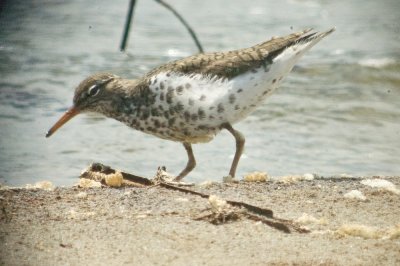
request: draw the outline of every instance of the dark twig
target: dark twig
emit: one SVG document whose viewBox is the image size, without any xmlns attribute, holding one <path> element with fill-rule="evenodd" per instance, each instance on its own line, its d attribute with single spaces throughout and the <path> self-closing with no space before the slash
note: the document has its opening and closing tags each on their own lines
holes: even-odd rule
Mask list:
<svg viewBox="0 0 400 266">
<path fill-rule="evenodd" d="M 204 53 L 204 51 L 195 33 L 189 25 L 179 13 L 170 5 L 162 0 L 154 0 L 172 12 L 181 22 L 186 28 L 191 36 L 194 40 L 197 47 L 200 53 Z"/>
<path fill-rule="evenodd" d="M 125 25 L 122 42 L 121 41 L 120 49 L 121 51 L 125 51 L 126 46 L 130 28 L 131 21 L 133 16 L 133 13 L 136 2 L 136 0 L 130 0 L 130 2 L 127 16 L 126 20 Z"/>
<path fill-rule="evenodd" d="M 310 231 L 301 227 L 300 227 L 291 221 L 274 217 L 272 210 L 255 206 L 244 202 L 226 200 L 226 203 L 234 207 L 244 208 L 247 212 L 241 214 L 248 219 L 255 221 L 261 222 L 276 229 L 286 233 L 290 233 L 291 229 L 299 233 L 307 233 Z M 125 180 L 148 187 L 156 185 L 169 189 L 198 196 L 208 199 L 211 195 L 163 182 L 154 182 L 144 177 L 139 176 L 123 172 L 120 172 Z M 90 179 L 96 178 L 97 174 L 105 175 L 114 174 L 116 171 L 110 167 L 99 163 L 93 163 L 85 170 L 81 176 Z M 237 216 L 227 217 L 223 216 L 223 218 L 232 219 Z M 203 219 L 213 215 L 208 215 L 197 219 Z"/>
</svg>

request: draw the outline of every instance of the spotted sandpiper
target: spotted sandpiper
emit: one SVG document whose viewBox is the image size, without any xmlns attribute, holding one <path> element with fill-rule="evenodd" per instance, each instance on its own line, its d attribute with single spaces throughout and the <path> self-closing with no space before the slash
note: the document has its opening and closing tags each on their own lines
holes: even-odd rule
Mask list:
<svg viewBox="0 0 400 266">
<path fill-rule="evenodd" d="M 73 104 L 48 132 L 46 137 L 50 137 L 61 126 L 77 114 L 85 112 L 96 112 L 124 123 L 128 126 L 163 139 L 181 142 L 186 150 L 188 157 L 188 161 L 186 166 L 174 180 L 179 181 L 184 177 L 195 167 L 196 163 L 192 148 L 192 144 L 211 141 L 215 135 L 223 129 L 228 130 L 234 137 L 236 141 L 236 150 L 229 174 L 233 179 L 235 175 L 239 160 L 244 149 L 245 137 L 231 126 L 245 118 L 261 104 L 266 97 L 273 93 L 283 79 L 290 71 L 303 54 L 323 38 L 334 31 L 334 28 L 325 32 L 317 33 L 309 29 L 282 37 L 275 37 L 270 40 L 248 48 L 224 52 L 208 53 L 195 55 L 159 66 L 140 78 L 133 80 L 124 79 L 118 76 L 108 73 L 95 74 L 82 81 L 75 90 Z"/>
</svg>

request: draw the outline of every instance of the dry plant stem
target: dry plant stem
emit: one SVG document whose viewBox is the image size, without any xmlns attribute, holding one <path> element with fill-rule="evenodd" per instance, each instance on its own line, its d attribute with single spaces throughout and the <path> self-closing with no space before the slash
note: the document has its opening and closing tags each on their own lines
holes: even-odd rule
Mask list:
<svg viewBox="0 0 400 266">
<path fill-rule="evenodd" d="M 172 12 L 185 27 L 186 28 L 193 39 L 199 51 L 199 53 L 204 53 L 204 51 L 194 31 L 193 30 L 180 14 L 170 5 L 162 0 L 154 0 Z"/>
<path fill-rule="evenodd" d="M 308 233 L 309 230 L 302 228 L 298 226 L 290 220 L 281 219 L 273 217 L 273 211 L 269 209 L 258 207 L 244 202 L 240 202 L 236 201 L 226 200 L 228 204 L 235 207 L 243 208 L 247 211 L 243 215 L 248 219 L 259 222 L 261 222 L 269 226 L 281 231 L 285 233 L 291 233 L 292 230 L 301 233 Z M 123 178 L 127 180 L 135 183 L 139 183 L 143 185 L 148 187 L 152 187 L 156 185 L 169 189 L 198 196 L 202 198 L 206 198 L 209 199 L 210 195 L 174 185 L 165 182 L 161 182 L 155 183 L 147 178 L 123 172 L 121 172 Z M 110 174 L 115 173 L 115 170 L 107 166 L 105 166 L 99 163 L 93 163 L 92 166 L 92 172 L 101 172 L 105 174 Z"/>
</svg>

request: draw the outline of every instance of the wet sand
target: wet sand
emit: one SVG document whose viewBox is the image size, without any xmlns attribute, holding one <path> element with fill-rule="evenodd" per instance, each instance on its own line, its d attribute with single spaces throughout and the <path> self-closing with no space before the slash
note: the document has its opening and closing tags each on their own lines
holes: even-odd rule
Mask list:
<svg viewBox="0 0 400 266">
<path fill-rule="evenodd" d="M 400 177 L 384 177 L 397 187 L 391 189 L 371 187 L 360 182 L 365 179 L 343 178 L 305 180 L 290 179 L 261 182 L 216 183 L 191 187 L 190 189 L 204 193 L 216 195 L 221 199 L 240 201 L 273 210 L 274 217 L 293 220 L 297 225 L 310 229 L 309 233 L 290 232 L 286 233 L 262 223 L 242 217 L 216 226 L 203 218 L 211 213 L 209 201 L 198 196 L 171 190 L 157 186 L 141 188 L 130 187 L 114 188 L 109 187 L 84 189 L 76 187 L 58 188 L 49 191 L 41 189 L 9 189 L 3 187 L 0 191 L 0 265 L 221 265 L 400 265 L 400 196 L 398 192 Z M 345 197 L 352 190 L 358 190 L 366 199 L 354 192 Z"/>
</svg>

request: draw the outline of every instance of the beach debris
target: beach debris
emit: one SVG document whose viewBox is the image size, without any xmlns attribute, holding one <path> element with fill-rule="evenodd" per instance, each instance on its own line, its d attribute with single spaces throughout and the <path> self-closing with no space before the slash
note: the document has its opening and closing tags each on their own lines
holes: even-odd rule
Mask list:
<svg viewBox="0 0 400 266">
<path fill-rule="evenodd" d="M 393 227 L 388 229 L 387 232 L 387 237 L 390 239 L 400 239 L 400 223 L 398 224 Z"/>
<path fill-rule="evenodd" d="M 75 197 L 81 199 L 85 199 L 89 196 L 88 195 L 86 192 L 82 191 L 75 195 Z"/>
<path fill-rule="evenodd" d="M 132 186 L 137 187 L 141 187 L 154 184 L 152 181 L 146 178 L 115 170 L 108 166 L 104 165 L 100 163 L 92 163 L 85 169 L 81 172 L 80 179 L 87 179 L 98 182 L 103 185 L 111 187 Z M 93 187 L 98 187 L 98 185 L 94 183 L 87 183 L 87 181 L 80 182 L 78 186 L 85 187 L 92 187 L 89 185 L 93 185 Z"/>
<path fill-rule="evenodd" d="M 252 173 L 248 173 L 250 174 L 245 175 L 243 180 L 247 182 L 267 182 L 269 179 L 269 177 L 267 173 L 265 172 L 254 172 Z"/>
<path fill-rule="evenodd" d="M 311 173 L 305 173 L 307 174 L 303 174 L 302 178 L 304 179 L 302 180 L 310 181 L 315 179 L 316 177 L 316 175 Z"/>
<path fill-rule="evenodd" d="M 360 237 L 366 239 L 396 239 L 400 238 L 400 223 L 394 226 L 386 228 L 380 228 L 359 224 L 345 224 L 338 228 L 334 233 L 342 237 L 347 236 L 351 236 Z"/>
<path fill-rule="evenodd" d="M 371 187 L 376 188 L 380 188 L 386 190 L 395 194 L 400 195 L 400 191 L 392 182 L 388 181 L 389 180 L 374 178 L 376 179 L 366 179 L 361 181 L 361 184 Z"/>
<path fill-rule="evenodd" d="M 223 179 L 223 183 L 231 183 L 238 182 L 235 178 L 230 175 L 226 175 L 228 176 L 224 176 Z"/>
<path fill-rule="evenodd" d="M 39 181 L 32 185 L 33 184 L 26 184 L 25 188 L 28 189 L 41 189 L 45 190 L 50 191 L 54 189 L 54 185 L 49 181 Z"/>
<path fill-rule="evenodd" d="M 206 216 L 208 219 L 210 223 L 216 224 L 216 225 L 225 223 L 229 221 L 234 221 L 240 219 L 240 209 L 236 209 L 231 206 L 224 200 L 214 195 L 210 195 L 208 201 L 211 208 L 211 214 Z"/>
<path fill-rule="evenodd" d="M 156 174 L 153 179 L 155 184 L 156 183 L 161 182 L 165 182 L 171 184 L 181 186 L 193 186 L 196 184 L 192 183 L 188 183 L 180 181 L 174 181 L 175 177 L 175 176 L 167 172 L 165 166 L 160 166 L 162 167 L 158 167 Z"/>
<path fill-rule="evenodd" d="M 319 218 L 319 219 L 309 214 L 305 213 L 303 213 L 299 218 L 295 220 L 297 223 L 305 225 L 308 224 L 314 224 L 323 225 L 327 225 L 328 223 L 327 219 L 324 217 Z"/>
<path fill-rule="evenodd" d="M 78 185 L 78 187 L 85 188 L 98 188 L 102 186 L 101 183 L 101 182 L 86 178 L 80 178 Z"/>
<path fill-rule="evenodd" d="M 105 184 L 111 187 L 121 187 L 121 186 L 123 182 L 123 177 L 120 171 L 116 171 L 115 173 L 106 175 L 104 181 L 105 179 Z"/>
<path fill-rule="evenodd" d="M 289 185 L 292 184 L 302 181 L 311 181 L 315 179 L 317 175 L 313 174 L 307 173 L 303 175 L 290 175 L 279 177 L 277 178 L 278 182 Z"/>
<path fill-rule="evenodd" d="M 366 196 L 364 196 L 362 192 L 358 190 L 352 190 L 350 191 L 345 194 L 344 195 L 345 198 L 350 199 L 356 199 L 361 201 L 365 201 L 367 199 Z"/>
<path fill-rule="evenodd" d="M 215 184 L 217 184 L 217 182 L 208 180 L 203 182 L 197 185 L 204 188 L 208 188 Z"/>
<path fill-rule="evenodd" d="M 229 221 L 238 220 L 241 216 L 256 222 L 260 222 L 285 233 L 290 233 L 293 231 L 300 233 L 306 233 L 310 232 L 308 229 L 300 227 L 292 220 L 281 219 L 273 216 L 273 211 L 269 209 L 256 206 L 244 202 L 220 199 L 220 198 L 193 190 L 182 186 L 181 182 L 175 184 L 174 182 L 166 181 L 162 178 L 157 178 L 157 176 L 162 177 L 166 172 L 165 167 L 159 167 L 155 180 L 150 180 L 146 178 L 124 172 L 120 172 L 123 178 L 123 186 L 126 182 L 130 182 L 140 187 L 159 186 L 168 189 L 201 197 L 209 200 L 211 214 L 195 219 L 198 220 L 207 220 L 215 224 L 220 224 Z M 81 180 L 90 180 L 88 181 L 79 181 L 85 183 L 91 181 L 100 186 L 105 183 L 104 175 L 114 174 L 117 171 L 107 166 L 97 163 L 93 163 L 81 173 Z M 194 184 L 187 184 L 191 186 Z"/>
</svg>

